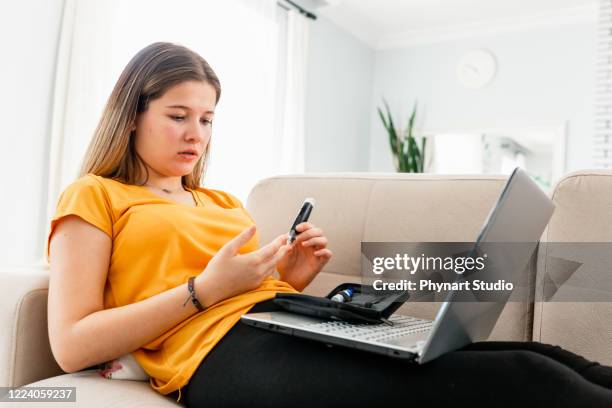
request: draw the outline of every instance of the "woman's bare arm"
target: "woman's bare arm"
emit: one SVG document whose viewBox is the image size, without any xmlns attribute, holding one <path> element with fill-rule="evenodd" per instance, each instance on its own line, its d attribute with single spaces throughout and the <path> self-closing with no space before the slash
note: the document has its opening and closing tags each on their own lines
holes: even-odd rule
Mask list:
<svg viewBox="0 0 612 408">
<path fill-rule="evenodd" d="M 189 293 L 184 284 L 133 304 L 104 310 L 103 296 L 110 260 L 112 241 L 105 233 L 78 217 L 72 215 L 63 219 L 57 226 L 50 243 L 51 267 L 48 307 L 48 321 L 51 349 L 60 367 L 67 372 L 74 372 L 119 357 L 135 350 L 154 339 L 195 313 L 197 309 L 190 302 L 183 308 L 183 304 Z M 201 290 L 197 295 L 204 306 L 209 305 Z"/>
<path fill-rule="evenodd" d="M 182 306 L 188 296 L 186 283 L 136 303 L 105 310 L 103 299 L 112 247 L 112 241 L 105 233 L 77 216 L 71 215 L 62 220 L 56 228 L 50 244 L 51 276 L 49 289 L 48 314 L 49 337 L 52 351 L 61 368 L 68 372 L 74 372 L 116 358 L 140 348 L 198 311 L 190 301 L 187 307 Z M 201 304 L 206 307 L 228 298 L 258 288 L 266 278 L 274 273 L 278 262 L 288 251 L 287 234 L 280 235 L 264 247 L 242 255 L 238 251 L 254 236 L 256 228 L 252 226 L 244 230 L 221 248 L 195 280 L 194 289 Z"/>
</svg>

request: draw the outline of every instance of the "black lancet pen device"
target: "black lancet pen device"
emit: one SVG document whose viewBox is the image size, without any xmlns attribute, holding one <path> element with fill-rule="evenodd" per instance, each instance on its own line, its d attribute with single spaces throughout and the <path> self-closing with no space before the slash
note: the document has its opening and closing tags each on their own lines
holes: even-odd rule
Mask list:
<svg viewBox="0 0 612 408">
<path fill-rule="evenodd" d="M 307 221 L 314 207 L 315 203 L 315 198 L 306 198 L 294 222 L 290 229 L 288 243 L 290 244 L 294 242 L 297 235 L 297 231 L 295 230 L 296 226 L 303 222 Z"/>
</svg>

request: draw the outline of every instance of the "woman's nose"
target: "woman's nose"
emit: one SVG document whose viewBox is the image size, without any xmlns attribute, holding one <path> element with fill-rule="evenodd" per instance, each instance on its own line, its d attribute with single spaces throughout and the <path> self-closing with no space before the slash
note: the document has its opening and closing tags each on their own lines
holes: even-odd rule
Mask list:
<svg viewBox="0 0 612 408">
<path fill-rule="evenodd" d="M 186 139 L 197 143 L 201 142 L 206 139 L 208 130 L 207 128 L 201 125 L 199 121 L 191 124 L 187 130 L 186 135 Z"/>
</svg>

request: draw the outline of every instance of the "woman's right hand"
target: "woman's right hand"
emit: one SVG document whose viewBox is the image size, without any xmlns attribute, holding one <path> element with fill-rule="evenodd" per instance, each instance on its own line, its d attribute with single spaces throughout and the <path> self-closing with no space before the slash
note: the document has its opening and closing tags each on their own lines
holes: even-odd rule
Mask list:
<svg viewBox="0 0 612 408">
<path fill-rule="evenodd" d="M 290 246 L 286 245 L 288 237 L 286 233 L 279 236 L 262 248 L 245 254 L 239 254 L 239 250 L 254 236 L 256 229 L 255 224 L 243 231 L 221 248 L 209 262 L 204 271 L 197 276 L 194 282 L 195 290 L 199 301 L 204 307 L 208 307 L 225 299 L 257 288 L 263 280 L 275 272 L 276 263 L 283 257 Z"/>
</svg>

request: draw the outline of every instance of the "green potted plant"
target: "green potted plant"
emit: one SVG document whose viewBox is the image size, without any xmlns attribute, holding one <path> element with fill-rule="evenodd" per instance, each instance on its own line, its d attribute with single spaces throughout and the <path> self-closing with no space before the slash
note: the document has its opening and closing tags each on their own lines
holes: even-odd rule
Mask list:
<svg viewBox="0 0 612 408">
<path fill-rule="evenodd" d="M 414 125 L 417 109 L 417 104 L 415 103 L 406 129 L 403 133 L 396 128 L 388 105 L 385 99 L 383 98 L 384 107 L 386 112 L 382 112 L 381 108 L 377 108 L 379 116 L 388 134 L 390 145 L 394 159 L 395 168 L 398 172 L 415 173 L 420 173 L 424 172 L 425 158 L 426 138 L 421 138 L 420 148 L 413 134 Z"/>
</svg>

